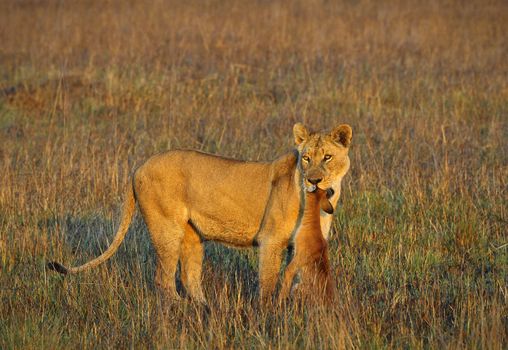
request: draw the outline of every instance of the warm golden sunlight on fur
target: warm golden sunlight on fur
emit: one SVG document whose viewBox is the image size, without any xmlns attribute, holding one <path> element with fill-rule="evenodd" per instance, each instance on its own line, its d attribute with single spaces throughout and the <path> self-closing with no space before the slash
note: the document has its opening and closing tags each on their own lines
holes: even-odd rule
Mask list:
<svg viewBox="0 0 508 350">
<path fill-rule="evenodd" d="M 349 169 L 348 151 L 352 135 L 351 126 L 341 125 L 326 133 L 311 133 L 300 123 L 294 125 L 294 136 L 297 149 L 268 163 L 238 161 L 196 151 L 170 151 L 152 157 L 135 171 L 132 181 L 126 191 L 122 221 L 112 244 L 101 256 L 79 267 L 67 268 L 56 262 L 48 263 L 50 268 L 62 273 L 75 273 L 97 266 L 111 257 L 117 250 L 124 238 L 134 212 L 136 201 L 148 228 L 157 256 L 156 283 L 173 299 L 179 298 L 176 288 L 175 275 L 179 260 L 181 265 L 181 278 L 186 290 L 194 300 L 205 303 L 205 299 L 201 285 L 203 250 L 202 241 L 215 241 L 235 247 L 259 246 L 259 275 L 261 294 L 266 297 L 270 296 L 276 287 L 282 256 L 294 232 L 298 229 L 303 210 L 302 205 L 305 190 L 309 185 L 334 189 L 334 194 L 329 201 L 335 206 L 339 198 L 342 179 Z M 328 233 L 332 215 L 318 216 L 318 222 Z"/>
<path fill-rule="evenodd" d="M 72 0 L 3 0 L 0 9 L 0 349 L 508 349 L 508 201 L 508 0 Z M 288 302 L 277 302 L 300 223 L 307 191 L 334 189 L 332 216 L 321 210 L 319 224 L 326 242 L 335 295 L 332 303 L 322 305 L 296 301 L 303 277 L 294 277 Z M 47 270 L 47 261 L 59 261 L 51 266 L 66 275 Z M 326 146 L 330 138 L 343 146 Z"/>
</svg>

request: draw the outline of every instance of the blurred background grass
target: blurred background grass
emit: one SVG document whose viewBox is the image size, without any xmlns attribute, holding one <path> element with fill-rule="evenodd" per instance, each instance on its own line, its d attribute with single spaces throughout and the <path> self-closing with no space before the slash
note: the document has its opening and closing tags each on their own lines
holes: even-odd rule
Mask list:
<svg viewBox="0 0 508 350">
<path fill-rule="evenodd" d="M 504 1 L 241 1 L 86 1 L 0 1 L 0 267 L 0 348 L 74 348 L 78 347 L 193 348 L 343 348 L 426 347 L 499 349 L 508 347 L 507 144 L 508 124 L 508 4 Z M 353 126 L 352 167 L 347 177 L 329 245 L 340 296 L 339 304 L 328 310 L 277 309 L 268 313 L 257 305 L 257 252 L 232 250 L 208 243 L 203 282 L 212 311 L 206 318 L 190 304 L 166 305 L 153 286 L 154 255 L 145 226 L 138 216 L 116 258 L 92 272 L 66 278 L 44 271 L 47 258 L 77 264 L 99 254 L 108 244 L 116 229 L 123 190 L 132 169 L 156 152 L 177 148 L 190 148 L 248 160 L 270 160 L 292 148 L 291 127 L 298 120 L 319 131 L 345 122 Z"/>
</svg>

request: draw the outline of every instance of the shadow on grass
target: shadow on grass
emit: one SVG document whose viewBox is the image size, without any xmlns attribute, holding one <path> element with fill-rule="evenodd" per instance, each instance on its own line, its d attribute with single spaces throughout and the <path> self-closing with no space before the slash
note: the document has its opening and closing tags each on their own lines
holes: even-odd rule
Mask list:
<svg viewBox="0 0 508 350">
<path fill-rule="evenodd" d="M 45 227 L 53 235 L 59 234 L 62 241 L 57 245 L 71 252 L 75 259 L 64 256 L 62 263 L 66 266 L 79 266 L 101 255 L 108 247 L 113 240 L 117 229 L 117 224 L 101 215 L 74 216 L 68 215 L 62 218 L 56 218 L 41 220 L 38 224 L 40 228 Z M 205 252 L 203 263 L 202 283 L 205 290 L 227 285 L 229 293 L 236 296 L 239 292 L 243 297 L 252 298 L 258 295 L 258 271 L 257 254 L 254 249 L 248 249 L 240 250 L 226 247 L 220 244 L 212 242 L 204 242 Z M 114 264 L 107 268 L 118 268 L 122 275 L 131 276 L 135 279 L 141 279 L 141 283 L 148 286 L 151 290 L 156 290 L 154 279 L 156 260 L 156 254 L 150 239 L 148 230 L 140 215 L 135 215 L 124 240 L 115 254 L 103 265 Z M 176 278 L 178 291 L 182 296 L 186 296 L 180 277 L 180 268 L 178 268 Z"/>
<path fill-rule="evenodd" d="M 218 286 L 226 286 L 231 294 L 235 296 L 240 293 L 243 299 L 257 296 L 259 287 L 258 280 L 258 263 L 257 254 L 254 249 L 241 249 L 229 248 L 214 242 L 205 242 L 205 252 L 203 274 L 203 284 L 206 290 L 206 284 Z"/>
<path fill-rule="evenodd" d="M 57 235 L 61 241 L 56 245 L 65 252 L 60 254 L 55 252 L 54 257 L 63 256 L 64 261 L 59 261 L 66 266 L 79 266 L 99 256 L 107 249 L 114 238 L 118 224 L 100 215 L 93 214 L 80 216 L 67 215 L 59 218 L 46 219 L 38 223 L 39 227 L 45 226 L 51 235 Z M 138 275 L 136 279 L 141 279 L 142 284 L 152 284 L 155 267 L 155 253 L 151 244 L 147 229 L 142 219 L 136 215 L 133 219 L 125 238 L 118 250 L 104 265 L 112 264 L 108 268 L 118 268 L 123 275 Z M 48 260 L 59 260 L 52 258 Z"/>
</svg>

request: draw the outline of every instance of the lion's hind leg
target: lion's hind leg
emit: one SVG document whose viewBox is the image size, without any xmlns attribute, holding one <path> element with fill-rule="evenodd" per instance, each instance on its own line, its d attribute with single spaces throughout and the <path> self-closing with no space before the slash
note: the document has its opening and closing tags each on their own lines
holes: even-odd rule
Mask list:
<svg viewBox="0 0 508 350">
<path fill-rule="evenodd" d="M 155 284 L 164 291 L 168 298 L 177 300 L 181 298 L 177 293 L 175 277 L 181 247 L 184 236 L 185 228 L 185 221 L 170 220 L 161 215 L 157 215 L 150 213 L 151 215 L 145 215 L 145 221 L 148 227 L 157 257 L 157 267 L 155 277 Z"/>
<path fill-rule="evenodd" d="M 203 245 L 199 236 L 195 231 L 190 224 L 187 223 L 185 227 L 185 232 L 180 252 L 181 274 L 182 282 L 187 292 L 192 299 L 201 303 L 206 303 L 201 283 L 202 265 L 204 251 L 203 250 Z"/>
</svg>

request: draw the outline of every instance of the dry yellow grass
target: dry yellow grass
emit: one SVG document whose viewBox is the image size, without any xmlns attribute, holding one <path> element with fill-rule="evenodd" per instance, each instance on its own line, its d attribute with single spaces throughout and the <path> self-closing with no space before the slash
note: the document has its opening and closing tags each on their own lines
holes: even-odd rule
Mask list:
<svg viewBox="0 0 508 350">
<path fill-rule="evenodd" d="M 508 185 L 508 6 L 505 1 L 273 1 L 23 1 L 0 1 L 0 297 L 0 348 L 154 348 L 377 348 L 385 347 L 504 348 L 508 347 Z M 291 126 L 298 120 L 318 129 L 344 122 L 353 125 L 352 168 L 347 178 L 330 245 L 330 255 L 339 288 L 339 303 L 333 309 L 261 309 L 257 303 L 256 251 L 234 251 L 209 243 L 203 281 L 212 308 L 207 318 L 191 304 L 166 305 L 153 286 L 154 259 L 146 229 L 139 216 L 114 260 L 90 273 L 66 278 L 44 271 L 46 259 L 80 263 L 104 250 L 116 227 L 121 196 L 131 170 L 153 153 L 172 148 L 192 148 L 244 159 L 271 159 L 291 148 Z"/>
</svg>

